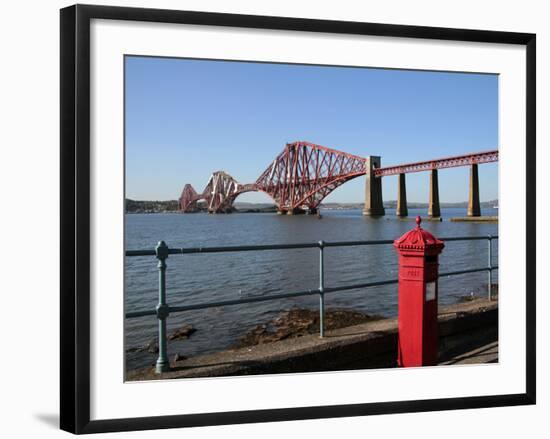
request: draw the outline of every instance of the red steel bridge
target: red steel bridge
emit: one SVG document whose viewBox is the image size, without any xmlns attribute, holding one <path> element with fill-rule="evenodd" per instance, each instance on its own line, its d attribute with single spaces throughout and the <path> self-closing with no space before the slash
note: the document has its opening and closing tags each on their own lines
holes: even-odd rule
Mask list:
<svg viewBox="0 0 550 439">
<path fill-rule="evenodd" d="M 232 211 L 235 199 L 242 193 L 253 191 L 260 191 L 266 193 L 274 200 L 279 213 L 295 214 L 304 212 L 315 213 L 323 199 L 344 183 L 359 176 L 366 176 L 364 215 L 384 215 L 381 184 L 383 176 L 399 175 L 397 215 L 407 216 L 405 174 L 413 172 L 431 171 L 429 216 L 440 217 L 437 174 L 438 169 L 462 166 L 470 166 L 470 199 L 468 216 L 480 216 L 479 202 L 478 165 L 498 161 L 498 150 L 488 151 L 387 167 L 380 167 L 380 156 L 361 157 L 304 141 L 297 141 L 286 145 L 284 149 L 262 173 L 254 183 L 241 184 L 225 171 L 216 171 L 210 177 L 204 190 L 199 194 L 189 183 L 185 185 L 178 203 L 182 212 L 192 212 L 198 210 L 198 203 L 204 201 L 210 213 L 227 213 Z"/>
</svg>

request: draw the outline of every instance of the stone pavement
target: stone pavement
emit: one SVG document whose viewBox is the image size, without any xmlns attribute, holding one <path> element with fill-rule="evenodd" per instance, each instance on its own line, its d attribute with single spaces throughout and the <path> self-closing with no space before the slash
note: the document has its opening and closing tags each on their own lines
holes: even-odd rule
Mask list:
<svg viewBox="0 0 550 439">
<path fill-rule="evenodd" d="M 498 363 L 498 341 L 493 341 L 470 351 L 459 354 L 452 358 L 438 363 L 441 365 L 459 365 L 468 364 L 491 363 Z"/>
</svg>

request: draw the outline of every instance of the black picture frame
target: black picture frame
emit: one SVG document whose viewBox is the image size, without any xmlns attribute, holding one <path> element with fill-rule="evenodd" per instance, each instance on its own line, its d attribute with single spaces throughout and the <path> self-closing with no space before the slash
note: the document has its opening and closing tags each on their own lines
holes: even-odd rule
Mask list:
<svg viewBox="0 0 550 439">
<path fill-rule="evenodd" d="M 536 230 L 536 173 L 536 34 L 351 22 L 184 11 L 102 6 L 74 5 L 61 10 L 60 30 L 61 146 L 61 243 L 61 280 L 60 421 L 61 429 L 78 434 L 213 425 L 312 419 L 316 418 L 353 416 L 536 404 L 536 323 L 535 319 L 536 293 Z M 216 413 L 188 414 L 121 419 L 90 420 L 90 141 L 90 23 L 91 19 L 121 20 L 315 32 L 458 41 L 512 44 L 526 46 L 526 177 L 526 296 L 526 393 L 503 395 L 308 407 Z"/>
</svg>

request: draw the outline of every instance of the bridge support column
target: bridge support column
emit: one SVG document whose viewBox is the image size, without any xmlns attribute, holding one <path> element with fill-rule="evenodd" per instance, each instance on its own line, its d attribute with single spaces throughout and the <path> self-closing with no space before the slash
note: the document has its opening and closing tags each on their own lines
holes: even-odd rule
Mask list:
<svg viewBox="0 0 550 439">
<path fill-rule="evenodd" d="M 298 215 L 305 214 L 306 212 L 306 211 L 300 208 L 295 208 L 291 209 L 290 208 L 287 212 L 286 210 L 286 215 Z"/>
<path fill-rule="evenodd" d="M 479 217 L 481 214 L 480 210 L 479 191 L 478 166 L 477 164 L 472 164 L 470 171 L 469 197 L 469 201 L 468 205 L 467 216 L 472 217 Z"/>
<path fill-rule="evenodd" d="M 428 215 L 431 218 L 437 218 L 441 216 L 440 207 L 439 197 L 438 182 L 438 169 L 431 169 L 430 180 L 429 202 Z"/>
<path fill-rule="evenodd" d="M 366 160 L 366 166 L 365 197 L 365 203 L 363 213 L 363 215 L 370 216 L 380 216 L 385 215 L 385 211 L 382 198 L 382 177 L 375 177 L 374 173 L 374 169 L 380 167 L 381 161 L 380 156 L 369 156 Z"/>
<path fill-rule="evenodd" d="M 407 200 L 406 195 L 406 182 L 405 173 L 400 173 L 398 177 L 398 193 L 397 200 L 396 215 L 400 217 L 404 217 L 408 216 Z"/>
</svg>

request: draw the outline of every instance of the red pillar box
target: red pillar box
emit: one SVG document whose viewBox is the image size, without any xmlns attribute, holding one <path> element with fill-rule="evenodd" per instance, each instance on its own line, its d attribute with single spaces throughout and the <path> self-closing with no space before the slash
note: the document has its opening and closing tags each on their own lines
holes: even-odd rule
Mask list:
<svg viewBox="0 0 550 439">
<path fill-rule="evenodd" d="M 393 242 L 399 257 L 398 296 L 398 366 L 409 367 L 432 365 L 437 364 L 438 350 L 438 327 L 437 323 L 438 303 L 438 258 L 445 244 L 420 227 L 421 219 L 418 215 L 416 219 L 417 227 Z"/>
</svg>

